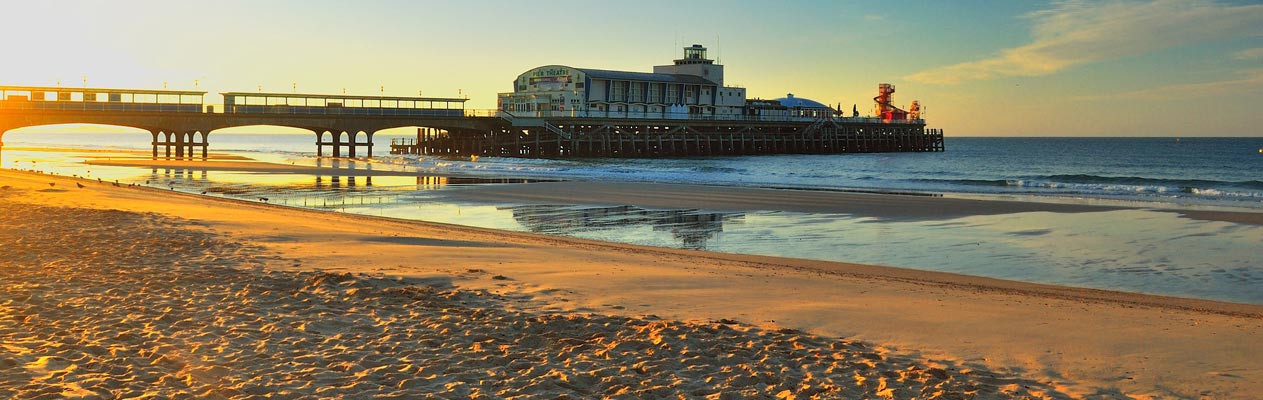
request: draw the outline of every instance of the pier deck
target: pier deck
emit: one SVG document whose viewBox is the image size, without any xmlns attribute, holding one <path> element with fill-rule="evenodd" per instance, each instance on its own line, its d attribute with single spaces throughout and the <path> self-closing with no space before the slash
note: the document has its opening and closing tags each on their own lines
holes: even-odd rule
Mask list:
<svg viewBox="0 0 1263 400">
<path fill-rule="evenodd" d="M 489 132 L 453 131 L 420 128 L 416 139 L 394 139 L 390 146 L 392 154 L 451 155 L 469 155 L 538 158 L 605 157 L 674 157 L 779 154 L 820 154 L 898 152 L 944 152 L 942 130 L 925 128 L 923 123 L 905 122 L 884 122 L 880 120 L 857 118 L 824 119 L 810 122 L 637 120 L 618 120 L 573 118 L 546 122 L 532 127 L 513 126 Z"/>
</svg>

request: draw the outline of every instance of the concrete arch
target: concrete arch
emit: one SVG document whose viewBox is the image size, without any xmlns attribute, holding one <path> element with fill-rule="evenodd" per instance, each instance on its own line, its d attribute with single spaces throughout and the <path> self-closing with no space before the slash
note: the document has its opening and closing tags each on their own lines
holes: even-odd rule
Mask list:
<svg viewBox="0 0 1263 400">
<path fill-rule="evenodd" d="M 156 129 L 156 127 L 142 124 L 130 124 L 99 122 L 57 122 L 35 123 L 24 123 L 19 122 L 11 124 L 7 124 L 0 129 L 0 135 L 7 133 L 26 133 L 25 129 L 32 128 L 41 129 L 60 126 L 74 127 L 75 130 L 81 130 L 85 127 L 123 128 L 132 129 L 143 131 L 151 131 Z M 128 133 L 126 132 L 117 132 L 120 133 Z"/>
<path fill-rule="evenodd" d="M 207 131 L 206 134 L 217 133 L 260 133 L 259 131 L 250 131 L 254 129 L 269 130 L 276 130 L 280 128 L 285 131 L 291 131 L 292 133 L 319 133 L 331 129 L 318 127 L 280 124 L 252 124 L 248 125 L 242 125 L 218 127 Z M 295 130 L 305 131 L 307 132 L 293 132 Z"/>
<path fill-rule="evenodd" d="M 373 153 L 372 134 L 371 130 L 357 129 L 340 129 L 332 128 L 317 130 L 315 135 L 317 139 L 317 157 L 326 157 L 325 147 L 329 146 L 331 150 L 328 155 L 336 158 L 347 157 L 355 158 L 362 154 L 371 157 Z M 366 150 L 361 153 L 360 149 Z"/>
</svg>

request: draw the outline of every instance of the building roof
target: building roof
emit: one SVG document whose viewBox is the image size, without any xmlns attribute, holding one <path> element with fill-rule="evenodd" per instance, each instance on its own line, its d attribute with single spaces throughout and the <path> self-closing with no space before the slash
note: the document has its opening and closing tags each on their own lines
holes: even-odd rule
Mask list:
<svg viewBox="0 0 1263 400">
<path fill-rule="evenodd" d="M 129 94 L 143 94 L 203 96 L 208 92 L 202 91 L 168 90 L 134 89 L 100 88 L 72 87 L 13 86 L 0 86 L 0 90 L 7 92 L 56 92 L 79 93 Z"/>
<path fill-rule="evenodd" d="M 343 95 L 319 94 L 252 92 L 221 92 L 220 94 L 224 96 L 252 97 L 261 98 L 301 98 L 335 100 L 370 100 L 440 102 L 456 102 L 463 103 L 469 100 L 464 98 L 415 97 L 381 96 Z"/>
<path fill-rule="evenodd" d="M 715 83 L 701 77 L 692 75 L 665 74 L 640 72 L 618 71 L 581 68 L 574 69 L 584 72 L 589 78 L 617 80 L 640 81 L 660 82 L 703 85 L 716 85 Z"/>
<path fill-rule="evenodd" d="M 796 97 L 792 94 L 787 94 L 786 97 L 775 99 L 775 100 L 780 102 L 784 106 L 792 108 L 808 108 L 833 109 L 826 105 L 810 99 Z"/>
</svg>

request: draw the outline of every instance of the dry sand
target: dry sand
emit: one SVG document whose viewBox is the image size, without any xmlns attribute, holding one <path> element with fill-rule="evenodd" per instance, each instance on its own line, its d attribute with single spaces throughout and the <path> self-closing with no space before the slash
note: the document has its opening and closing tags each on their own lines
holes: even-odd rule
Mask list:
<svg viewBox="0 0 1263 400">
<path fill-rule="evenodd" d="M 382 396 L 634 398 L 686 397 L 909 398 L 1064 398 L 1253 398 L 1263 391 L 1263 307 L 1040 285 L 882 267 L 662 249 L 309 211 L 87 182 L 0 170 L 0 294 L 0 397 L 126 397 L 134 395 L 227 397 Z"/>
</svg>

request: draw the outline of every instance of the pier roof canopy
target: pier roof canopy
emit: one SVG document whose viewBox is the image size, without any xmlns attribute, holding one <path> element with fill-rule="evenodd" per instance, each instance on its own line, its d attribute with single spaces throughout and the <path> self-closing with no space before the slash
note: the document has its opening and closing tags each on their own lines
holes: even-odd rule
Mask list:
<svg viewBox="0 0 1263 400">
<path fill-rule="evenodd" d="M 590 78 L 615 80 L 638 81 L 660 82 L 703 85 L 714 85 L 714 83 L 700 77 L 691 75 L 668 74 L 622 71 L 605 70 L 582 68 L 574 68 L 585 73 Z"/>
<path fill-rule="evenodd" d="M 13 86 L 4 85 L 0 86 L 0 90 L 7 92 L 43 92 L 86 93 L 117 94 L 144 94 L 167 95 L 194 95 L 199 96 L 204 95 L 208 92 L 202 91 L 170 90 L 138 89 L 102 88 L 72 87 Z"/>
<path fill-rule="evenodd" d="M 791 108 L 808 108 L 831 109 L 829 106 L 813 100 L 804 98 L 796 97 L 792 94 L 787 94 L 786 97 L 774 99 L 779 102 L 784 106 Z"/>
</svg>

